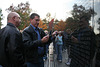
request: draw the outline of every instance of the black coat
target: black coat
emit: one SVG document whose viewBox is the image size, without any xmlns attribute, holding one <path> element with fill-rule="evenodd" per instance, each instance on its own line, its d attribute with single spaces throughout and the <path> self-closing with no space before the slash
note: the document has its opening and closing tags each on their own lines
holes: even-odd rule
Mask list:
<svg viewBox="0 0 100 67">
<path fill-rule="evenodd" d="M 95 54 L 96 47 L 96 43 L 95 34 L 93 31 L 88 28 L 83 28 L 85 29 L 79 29 L 77 32 L 76 30 L 74 34 L 73 32 L 73 36 L 77 38 L 79 41 L 78 43 L 73 43 L 71 46 L 71 51 L 70 55 L 72 59 L 72 61 L 70 67 L 86 67 L 84 66 L 89 67 L 90 67 L 92 61 Z"/>
<path fill-rule="evenodd" d="M 2 37 L 1 35 L 0 42 L 1 40 L 0 44 L 1 46 L 1 42 L 3 46 L 4 44 L 4 52 L 5 52 L 4 56 L 6 59 L 6 63 L 4 67 L 13 67 L 11 66 L 16 67 L 18 67 L 24 63 L 23 51 L 24 47 L 23 49 L 22 37 L 21 34 L 17 29 L 12 23 L 8 23 L 3 32 L 2 33 Z"/>
<path fill-rule="evenodd" d="M 96 66 L 94 67 L 100 67 L 100 34 L 97 34 L 96 37 L 97 42 L 97 46 L 96 57 L 96 63 L 95 61 Z"/>
<path fill-rule="evenodd" d="M 46 52 L 45 53 L 46 49 L 46 45 L 47 43 L 42 44 L 44 43 L 41 42 L 41 40 L 38 40 L 38 36 L 34 29 L 33 29 L 31 25 L 25 29 L 22 34 L 23 40 L 25 47 L 25 57 L 27 62 L 36 63 L 40 62 L 38 60 L 40 55 L 42 58 L 44 56 Z M 44 47 L 44 54 L 38 55 L 38 47 Z M 39 33 L 42 39 L 45 35 L 46 35 L 44 31 L 42 30 L 44 29 L 39 28 Z M 47 42 L 50 43 L 51 41 L 50 40 L 49 38 L 49 40 L 50 42 Z"/>
</svg>

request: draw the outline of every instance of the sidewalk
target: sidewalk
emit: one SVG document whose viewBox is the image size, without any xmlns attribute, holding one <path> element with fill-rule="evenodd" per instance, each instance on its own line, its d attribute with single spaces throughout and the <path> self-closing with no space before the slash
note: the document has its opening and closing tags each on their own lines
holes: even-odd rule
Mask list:
<svg viewBox="0 0 100 67">
<path fill-rule="evenodd" d="M 64 50 L 62 57 L 63 55 L 62 63 L 58 62 L 56 59 L 57 55 L 55 53 L 54 56 L 54 67 L 70 67 L 65 64 L 66 63 L 68 58 L 67 53 L 67 49 L 65 52 Z M 49 64 L 49 59 L 47 59 L 44 63 L 44 67 L 50 67 L 48 66 Z"/>
</svg>

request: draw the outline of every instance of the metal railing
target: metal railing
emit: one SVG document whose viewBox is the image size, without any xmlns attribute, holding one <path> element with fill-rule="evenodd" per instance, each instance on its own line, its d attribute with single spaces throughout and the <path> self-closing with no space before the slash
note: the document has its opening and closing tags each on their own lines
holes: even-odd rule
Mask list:
<svg viewBox="0 0 100 67">
<path fill-rule="evenodd" d="M 54 60 L 54 50 L 53 41 L 49 46 L 49 67 L 55 67 Z"/>
</svg>

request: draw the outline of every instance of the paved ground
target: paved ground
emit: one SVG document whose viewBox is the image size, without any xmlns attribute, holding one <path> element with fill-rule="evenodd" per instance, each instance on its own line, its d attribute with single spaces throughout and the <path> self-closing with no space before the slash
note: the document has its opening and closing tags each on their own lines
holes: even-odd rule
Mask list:
<svg viewBox="0 0 100 67">
<path fill-rule="evenodd" d="M 62 58 L 62 63 L 58 62 L 56 59 L 57 55 L 55 53 L 54 56 L 54 61 L 52 62 L 52 66 L 49 66 L 50 62 L 49 64 L 49 56 L 48 58 L 44 63 L 45 66 L 43 67 L 70 67 L 65 64 L 66 63 L 68 58 L 67 51 L 67 50 L 62 53 L 63 60 Z M 93 60 L 93 65 L 91 66 L 95 67 L 95 61 L 96 53 Z"/>
<path fill-rule="evenodd" d="M 58 55 L 54 54 L 54 63 L 52 64 L 55 64 L 51 67 L 70 67 L 65 64 L 65 62 L 67 62 L 67 50 L 63 52 L 63 56 L 62 63 L 61 63 L 56 60 L 56 56 Z M 49 67 L 49 59 L 47 59 L 44 64 L 45 64 L 45 67 Z"/>
</svg>

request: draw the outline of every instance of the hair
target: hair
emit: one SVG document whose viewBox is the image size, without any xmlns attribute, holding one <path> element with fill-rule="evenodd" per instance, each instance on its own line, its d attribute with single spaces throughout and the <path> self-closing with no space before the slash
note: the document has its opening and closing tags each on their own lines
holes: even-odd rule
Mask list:
<svg viewBox="0 0 100 67">
<path fill-rule="evenodd" d="M 86 22 L 85 22 L 88 27 L 89 25 L 89 17 L 86 15 L 84 15 L 80 17 L 80 21 L 79 21 L 80 23 L 83 18 Z"/>
<path fill-rule="evenodd" d="M 69 35 L 70 34 L 72 33 L 71 29 L 67 29 L 66 31 Z"/>
<path fill-rule="evenodd" d="M 30 19 L 34 19 L 36 15 L 37 16 L 40 17 L 37 13 L 33 13 L 30 15 Z"/>
</svg>

